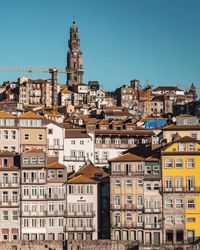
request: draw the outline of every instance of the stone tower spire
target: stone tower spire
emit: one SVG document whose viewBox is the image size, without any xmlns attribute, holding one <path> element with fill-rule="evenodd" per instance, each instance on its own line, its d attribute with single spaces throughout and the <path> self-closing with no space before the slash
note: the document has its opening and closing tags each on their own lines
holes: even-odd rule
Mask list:
<svg viewBox="0 0 200 250">
<path fill-rule="evenodd" d="M 67 54 L 67 71 L 68 69 L 67 78 L 67 83 L 70 85 L 74 83 L 74 82 L 78 82 L 82 83 L 83 81 L 83 74 L 84 72 L 82 62 L 82 53 L 80 49 L 80 41 L 78 32 L 78 28 L 75 22 L 75 20 L 70 28 L 70 39 L 68 40 L 68 44 L 69 50 Z"/>
</svg>

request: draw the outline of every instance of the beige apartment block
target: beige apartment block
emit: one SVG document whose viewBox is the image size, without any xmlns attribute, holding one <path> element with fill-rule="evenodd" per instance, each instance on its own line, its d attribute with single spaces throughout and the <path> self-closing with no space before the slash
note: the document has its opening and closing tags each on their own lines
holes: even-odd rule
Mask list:
<svg viewBox="0 0 200 250">
<path fill-rule="evenodd" d="M 159 191 L 160 187 L 161 171 L 159 160 L 154 158 L 147 158 L 147 159 L 131 153 L 127 153 L 115 158 L 110 161 L 111 168 L 110 185 L 110 202 L 111 208 L 110 212 L 111 230 L 111 240 L 138 240 L 140 243 L 148 245 L 159 245 L 161 241 L 161 214 L 162 198 Z"/>
<path fill-rule="evenodd" d="M 52 106 L 53 95 L 52 92 L 52 85 L 51 81 L 47 80 L 33 80 L 26 78 L 22 77 L 21 79 L 20 77 L 19 92 L 19 103 L 22 103 L 24 107 L 30 107 L 43 106 L 48 107 Z"/>
<path fill-rule="evenodd" d="M 39 115 L 32 112 L 28 112 L 24 113 L 19 116 L 20 136 L 20 151 L 23 152 L 23 151 L 35 148 L 40 149 L 44 151 L 46 151 L 47 140 L 46 137 L 46 128 L 44 124 L 43 123 L 43 117 L 39 116 Z"/>
<path fill-rule="evenodd" d="M 0 204 L 0 222 L 1 220 L 0 227 L 0 241 L 15 241 L 20 239 L 20 198 L 20 194 L 19 171 L 18 167 L 14 166 L 14 154 L 8 151 L 1 151 L 0 154 L 0 195 L 1 199 Z"/>
<path fill-rule="evenodd" d="M 139 240 L 141 243 L 143 240 L 143 212 L 144 196 L 143 183 L 144 175 L 145 159 L 133 154 L 127 153 L 123 155 L 113 159 L 110 161 L 111 165 L 110 188 L 111 216 L 111 240 Z"/>
</svg>

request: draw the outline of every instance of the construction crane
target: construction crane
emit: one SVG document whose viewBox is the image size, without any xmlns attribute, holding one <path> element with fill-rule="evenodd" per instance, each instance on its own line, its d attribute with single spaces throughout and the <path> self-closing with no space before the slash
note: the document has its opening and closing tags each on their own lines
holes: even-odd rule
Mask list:
<svg viewBox="0 0 200 250">
<path fill-rule="evenodd" d="M 53 107 L 57 106 L 57 77 L 58 73 L 73 73 L 73 71 L 66 68 L 66 69 L 59 68 L 55 67 L 41 66 L 20 66 L 4 65 L 0 65 L 0 72 L 22 72 L 35 73 L 39 72 L 44 73 L 50 73 L 51 77 L 52 87 L 53 98 L 52 99 L 52 105 Z"/>
</svg>

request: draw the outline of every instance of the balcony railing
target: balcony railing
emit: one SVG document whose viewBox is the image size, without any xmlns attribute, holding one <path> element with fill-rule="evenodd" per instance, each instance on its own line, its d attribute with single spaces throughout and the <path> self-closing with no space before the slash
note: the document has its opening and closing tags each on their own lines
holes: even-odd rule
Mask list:
<svg viewBox="0 0 200 250">
<path fill-rule="evenodd" d="M 174 187 L 170 188 L 162 187 L 160 190 L 160 191 L 166 193 L 164 192 L 169 193 L 200 193 L 200 187 L 188 188 L 190 187 Z"/>
<path fill-rule="evenodd" d="M 136 144 L 130 144 L 126 143 L 128 144 L 124 143 L 120 144 L 110 143 L 109 144 L 101 143 L 103 144 L 95 143 L 95 147 L 98 148 L 106 148 L 104 149 L 108 148 L 121 149 L 133 148 L 132 147 L 136 146 Z"/>
<path fill-rule="evenodd" d="M 132 172 L 118 171 L 112 171 L 112 175 L 119 176 L 144 176 L 144 171 L 136 171 Z"/>
<path fill-rule="evenodd" d="M 161 208 L 144 208 L 143 212 L 148 214 L 149 213 L 161 213 Z"/>
<path fill-rule="evenodd" d="M 65 161 L 76 161 L 85 162 L 86 158 L 87 157 L 82 157 L 74 156 L 76 157 L 68 156 L 64 156 L 63 159 Z"/>
<path fill-rule="evenodd" d="M 111 203 L 111 210 L 132 210 L 136 211 L 139 210 L 143 210 L 144 208 L 144 206 L 143 205 L 129 204 L 118 205 Z"/>
<path fill-rule="evenodd" d="M 146 229 L 161 229 L 161 225 L 162 227 L 161 223 L 154 223 L 148 224 L 144 223 L 143 228 Z"/>
<path fill-rule="evenodd" d="M 46 197 L 46 199 L 53 200 L 55 199 L 56 201 L 57 199 L 60 200 L 65 199 L 64 195 L 53 194 L 49 195 L 51 194 L 47 194 Z"/>
<path fill-rule="evenodd" d="M 75 217 L 94 217 L 95 215 L 95 211 L 88 212 L 84 211 L 80 212 L 75 211 L 73 212 L 68 212 L 67 215 L 68 218 Z"/>
<path fill-rule="evenodd" d="M 76 231 L 74 232 L 81 231 L 95 231 L 95 227 L 93 226 L 72 226 L 74 227 L 67 226 L 66 231 Z"/>
<path fill-rule="evenodd" d="M 62 149 L 65 147 L 62 145 L 48 145 L 48 149 L 51 150 Z"/>
<path fill-rule="evenodd" d="M 116 222 L 117 223 L 113 223 L 111 227 L 114 228 L 127 228 L 125 229 L 134 228 L 150 229 L 161 229 L 161 223 L 156 223 L 146 224 L 143 222 Z"/>
<path fill-rule="evenodd" d="M 3 183 L 5 182 L 0 182 L 0 188 L 11 187 L 15 188 L 18 187 L 19 187 L 19 183 L 7 182 Z"/>
<path fill-rule="evenodd" d="M 108 164 L 108 159 L 95 159 L 95 163 L 98 164 Z"/>
</svg>

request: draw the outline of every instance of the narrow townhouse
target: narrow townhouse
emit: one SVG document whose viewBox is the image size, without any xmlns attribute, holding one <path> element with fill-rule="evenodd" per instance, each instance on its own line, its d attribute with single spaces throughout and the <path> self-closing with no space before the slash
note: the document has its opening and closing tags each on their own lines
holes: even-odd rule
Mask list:
<svg viewBox="0 0 200 250">
<path fill-rule="evenodd" d="M 48 164 L 47 167 L 47 175 L 46 192 L 47 190 L 46 199 L 46 207 L 47 211 L 46 216 L 47 240 L 64 240 L 65 238 L 64 231 L 65 233 L 66 217 L 66 200 L 67 202 L 66 193 L 66 186 L 67 174 L 66 167 L 63 165 L 59 163 L 54 161 L 54 162 Z"/>
<path fill-rule="evenodd" d="M 21 209 L 21 219 L 20 223 L 21 231 L 21 240 L 47 240 L 47 226 L 48 228 L 47 220 L 47 209 L 46 186 L 47 181 L 46 170 L 46 155 L 43 151 L 35 149 L 31 149 L 21 153 L 21 166 L 20 181 L 21 199 L 20 203 Z"/>
<path fill-rule="evenodd" d="M 59 163 L 63 163 L 63 159 L 64 143 L 64 130 L 62 124 L 60 124 L 54 121 L 45 119 L 47 120 L 44 120 L 44 123 L 46 127 L 47 147 L 48 153 L 47 153 L 49 157 L 58 157 L 58 161 Z"/>
<path fill-rule="evenodd" d="M 64 147 L 64 151 L 63 164 L 67 167 L 67 171 L 70 172 L 75 171 L 75 172 L 79 170 L 87 160 L 89 160 L 94 163 L 94 142 L 91 136 L 86 133 L 79 130 L 67 129 L 65 130 Z"/>
<path fill-rule="evenodd" d="M 2 111 L 0 111 L 0 142 L 1 140 L 0 146 L 0 150 L 5 150 L 14 152 L 18 153 L 20 152 L 19 143 L 20 143 L 19 138 L 19 129 L 17 125 L 17 117 L 14 116 L 6 112 Z"/>
<path fill-rule="evenodd" d="M 23 113 L 17 118 L 19 119 L 20 135 L 20 152 L 21 152 L 35 148 L 38 149 L 42 149 L 45 153 L 46 151 L 47 146 L 46 133 L 46 128 L 43 123 L 43 119 L 44 118 L 39 115 L 32 112 L 25 112 L 27 113 Z"/>
<path fill-rule="evenodd" d="M 110 202 L 111 208 L 110 212 L 111 234 L 111 240 L 137 240 L 142 244 L 144 240 L 144 232 L 143 228 L 144 224 L 144 216 L 143 212 L 144 208 L 144 178 L 145 158 L 129 153 L 125 154 L 110 160 L 111 169 L 110 184 Z"/>
<path fill-rule="evenodd" d="M 144 180 L 144 211 L 143 209 L 144 217 L 144 244 L 148 246 L 149 245 L 150 246 L 154 245 L 154 247 L 159 246 L 162 242 L 162 229 L 163 225 L 162 216 L 162 196 L 160 192 L 161 186 L 161 164 L 160 159 L 151 156 L 145 159 Z"/>
<path fill-rule="evenodd" d="M 162 150 L 162 184 L 163 206 L 163 237 L 164 243 L 169 245 L 169 250 L 171 245 L 180 245 L 182 248 L 184 243 L 185 244 L 193 242 L 200 238 L 200 229 L 199 225 L 200 221 L 200 180 L 199 170 L 200 156 L 200 141 L 190 137 L 185 136 L 166 145 Z"/>
<path fill-rule="evenodd" d="M 93 164 L 89 163 L 82 167 L 79 171 L 72 175 L 68 177 L 67 186 L 67 212 L 66 235 L 66 240 L 95 240 L 103 238 L 109 238 L 109 182 L 108 173 L 101 169 L 95 167 Z"/>
<path fill-rule="evenodd" d="M 0 198 L 1 196 L 0 205 L 0 241 L 12 241 L 19 240 L 20 238 L 20 193 L 19 172 L 19 168 L 15 166 L 14 161 L 14 153 L 7 151 L 1 151 L 0 154 Z"/>
</svg>

